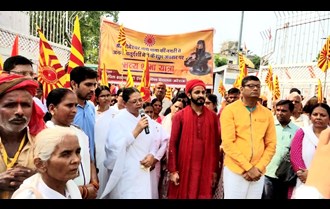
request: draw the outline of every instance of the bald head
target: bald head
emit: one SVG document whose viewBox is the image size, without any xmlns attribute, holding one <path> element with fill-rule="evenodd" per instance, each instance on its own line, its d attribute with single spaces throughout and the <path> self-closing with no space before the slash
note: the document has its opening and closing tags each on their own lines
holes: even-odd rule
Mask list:
<svg viewBox="0 0 330 209">
<path fill-rule="evenodd" d="M 156 82 L 155 89 L 155 96 L 156 96 L 158 100 L 162 101 L 165 96 L 166 92 L 166 84 L 162 82 L 158 82 L 157 84 Z"/>
</svg>

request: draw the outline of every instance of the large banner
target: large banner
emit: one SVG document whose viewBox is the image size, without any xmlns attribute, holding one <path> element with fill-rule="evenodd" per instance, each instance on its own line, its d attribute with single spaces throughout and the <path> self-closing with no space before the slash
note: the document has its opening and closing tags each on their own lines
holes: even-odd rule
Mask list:
<svg viewBox="0 0 330 209">
<path fill-rule="evenodd" d="M 144 65 L 145 57 L 149 53 L 149 66 L 151 86 L 158 82 L 164 82 L 167 86 L 176 87 L 185 87 L 186 81 L 195 78 L 202 79 L 206 84 L 208 88 L 213 88 L 213 38 L 214 30 L 210 29 L 187 33 L 172 35 L 157 35 L 144 33 L 132 30 L 128 28 L 124 28 L 126 39 L 127 49 L 126 54 L 122 54 L 122 50 L 121 46 L 118 42 L 119 31 L 120 25 L 103 19 L 101 23 L 100 51 L 99 58 L 99 69 L 106 69 L 109 83 L 125 84 L 127 75 L 127 69 L 129 66 L 133 76 L 134 84 L 139 86 Z"/>
</svg>

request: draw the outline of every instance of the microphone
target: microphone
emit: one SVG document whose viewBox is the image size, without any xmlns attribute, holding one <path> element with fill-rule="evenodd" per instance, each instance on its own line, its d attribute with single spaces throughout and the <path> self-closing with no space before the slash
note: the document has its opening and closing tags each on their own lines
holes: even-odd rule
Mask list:
<svg viewBox="0 0 330 209">
<path fill-rule="evenodd" d="M 144 109 L 140 108 L 142 109 L 139 109 L 139 113 L 141 117 L 144 117 L 145 115 Z M 145 133 L 148 134 L 150 133 L 149 128 L 147 125 L 145 128 Z"/>
</svg>

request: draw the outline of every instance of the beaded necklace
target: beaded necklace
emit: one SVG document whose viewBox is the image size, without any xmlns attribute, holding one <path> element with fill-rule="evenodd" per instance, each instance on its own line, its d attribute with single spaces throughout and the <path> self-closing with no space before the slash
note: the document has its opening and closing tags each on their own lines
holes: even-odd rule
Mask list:
<svg viewBox="0 0 330 209">
<path fill-rule="evenodd" d="M 5 164 L 7 168 L 8 170 L 8 168 L 12 168 L 17 161 L 19 156 L 19 154 L 20 154 L 24 144 L 25 144 L 26 137 L 26 133 L 20 143 L 19 147 L 13 158 L 9 158 L 5 148 L 3 144 L 2 143 L 1 141 L 0 144 L 0 150 Z M 10 159 L 10 163 L 8 163 L 8 159 Z"/>
</svg>

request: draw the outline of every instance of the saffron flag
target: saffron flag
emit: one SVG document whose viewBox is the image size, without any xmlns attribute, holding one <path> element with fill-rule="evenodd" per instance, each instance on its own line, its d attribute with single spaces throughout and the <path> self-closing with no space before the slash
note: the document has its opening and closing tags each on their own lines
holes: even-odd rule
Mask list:
<svg viewBox="0 0 330 209">
<path fill-rule="evenodd" d="M 39 27 L 37 25 L 37 30 L 39 34 L 40 41 L 39 42 L 39 59 L 38 72 L 38 76 L 37 80 L 42 83 L 45 98 L 47 98 L 49 92 L 54 89 L 63 87 L 65 74 L 66 74 L 65 71 L 54 52 L 51 46 Z"/>
<path fill-rule="evenodd" d="M 276 75 L 275 74 L 274 79 L 273 88 L 274 86 L 273 93 L 273 100 L 276 100 L 280 98 L 281 94 L 280 89 L 278 76 Z"/>
<path fill-rule="evenodd" d="M 247 69 L 246 65 L 245 60 L 242 53 L 240 51 L 238 55 L 239 57 L 239 68 L 242 80 L 245 76 L 247 76 Z"/>
<path fill-rule="evenodd" d="M 320 53 L 318 60 L 318 67 L 324 72 L 326 72 L 327 71 L 329 67 L 330 57 L 330 35 L 327 39 L 327 40 Z"/>
<path fill-rule="evenodd" d="M 101 81 L 100 83 L 101 85 L 109 87 L 108 78 L 107 72 L 106 69 L 105 64 L 103 64 L 103 68 L 101 74 Z"/>
<path fill-rule="evenodd" d="M 240 88 L 241 86 L 241 80 L 242 82 L 240 74 L 238 75 L 237 76 L 237 77 L 233 85 L 234 88 Z"/>
<path fill-rule="evenodd" d="M 141 95 L 144 102 L 149 101 L 150 101 L 151 97 L 150 92 L 150 75 L 149 68 L 148 55 L 146 55 L 145 59 L 143 72 L 141 80 L 141 82 L 138 89 L 140 90 Z"/>
<path fill-rule="evenodd" d="M 77 15 L 74 22 L 74 27 L 71 44 L 70 56 L 67 69 L 66 80 L 64 87 L 69 88 L 70 88 L 70 73 L 72 69 L 78 66 L 84 66 L 84 59 L 82 43 L 81 38 L 80 28 L 79 19 Z"/>
<path fill-rule="evenodd" d="M 130 67 L 128 67 L 127 72 L 127 77 L 125 86 L 126 88 L 129 87 L 134 87 L 134 83 L 132 75 L 130 69 Z"/>
<path fill-rule="evenodd" d="M 322 84 L 320 79 L 318 79 L 317 93 L 318 103 L 322 103 L 323 101 L 323 95 L 322 88 Z"/>
<path fill-rule="evenodd" d="M 12 49 L 11 56 L 14 56 L 19 55 L 19 47 L 18 42 L 19 44 L 19 38 L 17 34 L 14 40 L 14 43 Z"/>
<path fill-rule="evenodd" d="M 225 96 L 226 90 L 224 84 L 223 86 L 223 82 L 221 79 L 219 83 L 218 91 L 222 96 L 223 98 Z"/>
<path fill-rule="evenodd" d="M 123 25 L 123 24 L 120 26 L 118 38 L 118 43 L 121 45 L 122 49 L 122 54 L 126 54 L 127 49 L 126 46 L 126 38 L 125 31 Z"/>
<path fill-rule="evenodd" d="M 169 99 L 170 100 L 172 100 L 172 88 L 171 87 L 167 87 L 166 90 L 166 92 L 165 97 Z"/>
<path fill-rule="evenodd" d="M 273 82 L 273 71 L 271 66 L 269 66 L 267 75 L 266 76 L 265 82 L 267 85 L 270 91 L 273 91 L 274 87 Z"/>
</svg>

